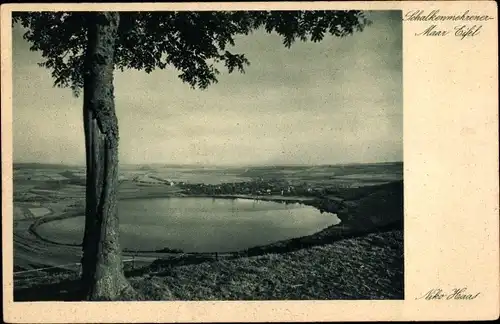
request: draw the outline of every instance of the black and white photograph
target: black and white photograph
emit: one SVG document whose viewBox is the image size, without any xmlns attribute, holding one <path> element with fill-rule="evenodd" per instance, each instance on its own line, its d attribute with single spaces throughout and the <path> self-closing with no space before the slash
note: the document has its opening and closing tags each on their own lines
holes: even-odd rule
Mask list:
<svg viewBox="0 0 500 324">
<path fill-rule="evenodd" d="M 1 92 L 2 252 L 3 321 L 10 323 L 175 323 L 401 321 L 450 321 L 498 319 L 500 306 L 498 99 L 498 15 L 496 3 L 459 1 L 277 2 L 91 3 L 14 3 L 0 5 Z"/>
<path fill-rule="evenodd" d="M 293 11 L 36 11 L 12 12 L 13 140 L 13 277 L 14 301 L 151 301 L 340 300 L 404 300 L 402 10 L 297 10 Z"/>
</svg>

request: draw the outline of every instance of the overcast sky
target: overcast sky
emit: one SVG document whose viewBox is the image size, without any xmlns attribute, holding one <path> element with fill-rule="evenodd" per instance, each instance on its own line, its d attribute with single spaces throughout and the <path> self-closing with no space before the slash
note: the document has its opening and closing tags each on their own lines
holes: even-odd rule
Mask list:
<svg viewBox="0 0 500 324">
<path fill-rule="evenodd" d="M 218 83 L 203 91 L 193 90 L 177 78 L 178 72 L 172 69 L 150 73 L 133 71 L 117 72 L 115 76 L 116 107 L 120 125 L 120 163 L 158 163 L 231 165 L 248 164 L 328 164 L 358 162 L 402 161 L 403 112 L 402 101 L 402 25 L 400 12 L 377 12 L 369 14 L 374 23 L 363 31 L 343 39 L 327 37 L 320 43 L 296 43 L 286 50 L 278 36 L 260 31 L 237 39 L 234 52 L 244 52 L 251 63 L 245 74 L 233 73 L 221 73 Z M 84 140 L 82 120 L 82 99 L 72 97 L 71 89 L 55 89 L 49 71 L 36 65 L 43 60 L 38 52 L 29 52 L 29 45 L 22 37 L 22 30 L 16 25 L 13 34 L 13 75 L 14 161 L 21 162 L 84 164 Z"/>
</svg>

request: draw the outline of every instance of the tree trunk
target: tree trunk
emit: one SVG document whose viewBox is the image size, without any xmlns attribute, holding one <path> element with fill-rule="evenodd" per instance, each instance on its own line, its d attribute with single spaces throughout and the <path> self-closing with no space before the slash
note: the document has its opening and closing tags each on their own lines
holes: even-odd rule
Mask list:
<svg viewBox="0 0 500 324">
<path fill-rule="evenodd" d="M 117 212 L 118 168 L 118 123 L 115 111 L 113 79 L 114 67 L 114 49 L 119 19 L 119 14 L 113 12 L 97 13 L 88 14 L 87 33 L 88 41 L 86 53 L 84 76 L 84 97 L 83 110 L 87 168 L 85 229 L 83 241 L 82 274 L 82 290 L 83 298 L 89 300 L 119 300 L 131 292 L 131 287 L 124 276 L 119 239 L 119 224 Z"/>
</svg>

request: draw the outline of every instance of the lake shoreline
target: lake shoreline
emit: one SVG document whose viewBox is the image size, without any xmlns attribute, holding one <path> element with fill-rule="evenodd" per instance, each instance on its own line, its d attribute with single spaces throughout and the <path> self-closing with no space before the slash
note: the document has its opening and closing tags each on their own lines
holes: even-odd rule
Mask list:
<svg viewBox="0 0 500 324">
<path fill-rule="evenodd" d="M 245 200 L 260 201 L 288 204 L 297 204 L 314 207 L 311 203 L 304 203 L 314 199 L 307 197 L 269 197 L 261 196 L 239 195 L 203 195 L 197 194 L 189 195 L 166 195 L 162 196 L 158 195 L 153 197 L 143 194 L 132 197 L 122 198 L 119 200 L 158 199 L 180 198 L 178 199 L 191 198 L 222 199 L 228 200 L 245 199 Z M 82 244 L 58 242 L 46 237 L 38 232 L 38 227 L 42 225 L 50 222 L 85 216 L 80 212 L 69 211 L 61 214 L 57 214 L 51 213 L 45 216 L 36 218 L 29 228 L 30 233 L 40 240 L 46 243 L 63 246 L 81 247 Z M 171 253 L 187 255 L 209 255 L 218 254 L 218 256 L 232 256 L 239 255 L 244 249 L 226 252 L 213 251 L 203 252 L 187 252 L 177 249 L 172 249 L 168 247 L 165 247 L 153 250 L 147 250 L 123 249 L 123 252 L 136 253 Z"/>
<path fill-rule="evenodd" d="M 224 199 L 240 199 L 257 200 L 291 204 L 296 203 L 311 206 L 321 211 L 337 215 L 341 220 L 340 224 L 329 226 L 313 234 L 279 241 L 272 243 L 231 252 L 184 252 L 166 247 L 154 250 L 139 250 L 123 249 L 123 252 L 136 253 L 139 257 L 141 253 L 166 253 L 187 256 L 215 256 L 219 258 L 249 256 L 255 256 L 270 253 L 283 253 L 314 246 L 333 242 L 342 239 L 357 237 L 371 233 L 402 229 L 403 225 L 402 216 L 402 204 L 400 218 L 380 225 L 361 226 L 352 221 L 353 217 L 350 212 L 354 213 L 353 208 L 343 200 L 335 199 L 307 197 L 286 197 L 242 195 L 214 195 L 178 193 L 150 196 L 145 189 L 140 195 L 119 198 L 123 200 L 139 199 L 180 198 L 201 198 Z M 78 247 L 82 244 L 75 244 L 56 242 L 44 237 L 37 232 L 37 227 L 48 222 L 75 217 L 84 216 L 80 213 L 67 212 L 59 215 L 50 215 L 39 217 L 30 225 L 29 230 L 37 238 L 47 243 L 58 245 Z M 386 187 L 393 191 L 399 189 L 398 182 L 394 182 L 387 186 L 373 186 L 373 192 L 366 195 L 372 195 L 380 191 L 387 191 Z M 386 203 L 396 204 L 400 201 L 394 200 Z"/>
</svg>

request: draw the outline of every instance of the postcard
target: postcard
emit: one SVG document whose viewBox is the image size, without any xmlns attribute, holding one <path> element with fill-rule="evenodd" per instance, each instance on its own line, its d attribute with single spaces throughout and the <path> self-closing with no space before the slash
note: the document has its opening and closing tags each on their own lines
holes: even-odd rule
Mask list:
<svg viewBox="0 0 500 324">
<path fill-rule="evenodd" d="M 284 322 L 498 319 L 499 315 L 498 48 L 497 10 L 494 1 L 372 1 L 368 2 L 80 3 L 11 4 L 1 5 L 1 91 L 3 306 L 4 320 L 9 323 Z"/>
</svg>

